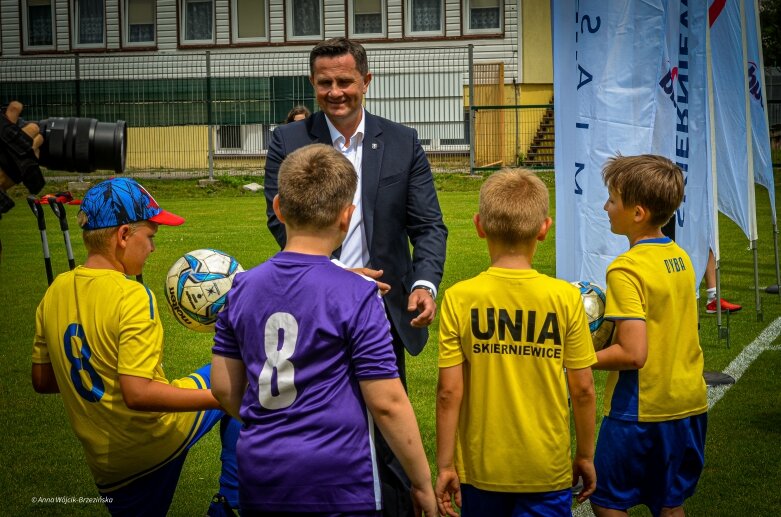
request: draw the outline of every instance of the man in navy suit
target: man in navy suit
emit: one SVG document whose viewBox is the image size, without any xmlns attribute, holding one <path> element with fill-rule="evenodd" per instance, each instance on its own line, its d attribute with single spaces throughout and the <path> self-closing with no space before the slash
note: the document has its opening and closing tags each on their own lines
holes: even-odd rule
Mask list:
<svg viewBox="0 0 781 517">
<path fill-rule="evenodd" d="M 413 356 L 418 354 L 427 343 L 428 329 L 436 313 L 436 297 L 445 262 L 447 230 L 443 222 L 430 167 L 415 130 L 366 112 L 361 103 L 372 79 L 365 51 L 361 45 L 344 38 L 336 38 L 318 43 L 310 53 L 310 78 L 321 111 L 304 120 L 278 127 L 273 133 L 266 160 L 264 185 L 267 208 L 268 226 L 281 248 L 285 243 L 285 229 L 273 212 L 272 203 L 276 194 L 279 165 L 289 153 L 312 142 L 332 145 L 353 163 L 360 180 L 354 201 L 356 207 L 346 239 L 337 254 L 341 262 L 376 279 L 383 290 L 390 288 L 384 298 L 394 340 L 394 349 L 402 382 L 406 382 L 405 349 Z M 411 508 L 408 492 L 399 496 L 384 491 L 385 515 L 405 515 Z M 405 477 L 391 453 L 388 460 L 390 470 L 405 482 Z M 387 456 L 383 450 L 383 444 L 378 444 L 378 455 Z M 383 483 L 395 482 L 384 475 Z"/>
</svg>

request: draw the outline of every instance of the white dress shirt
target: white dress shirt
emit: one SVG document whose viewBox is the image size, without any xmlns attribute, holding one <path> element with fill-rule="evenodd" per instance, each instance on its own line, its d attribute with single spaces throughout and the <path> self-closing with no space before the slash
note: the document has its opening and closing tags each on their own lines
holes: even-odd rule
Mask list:
<svg viewBox="0 0 781 517">
<path fill-rule="evenodd" d="M 368 246 L 363 220 L 361 193 L 362 189 L 362 164 L 363 146 L 365 131 L 365 110 L 362 109 L 361 120 L 355 132 L 350 136 L 349 145 L 345 145 L 346 139 L 333 125 L 326 115 L 325 118 L 334 148 L 347 158 L 353 165 L 357 174 L 358 182 L 353 201 L 355 209 L 352 216 L 347 234 L 343 242 L 338 260 L 348 268 L 371 267 Z M 424 280 L 416 280 L 412 287 L 423 286 L 433 289 L 435 298 L 437 290 L 431 282 Z"/>
</svg>

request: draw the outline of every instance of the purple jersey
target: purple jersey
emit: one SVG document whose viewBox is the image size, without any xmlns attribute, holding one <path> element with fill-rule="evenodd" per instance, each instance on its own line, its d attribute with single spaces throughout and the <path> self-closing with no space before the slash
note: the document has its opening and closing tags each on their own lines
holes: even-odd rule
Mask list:
<svg viewBox="0 0 781 517">
<path fill-rule="evenodd" d="M 263 264 L 237 276 L 228 297 L 227 307 L 218 317 L 213 353 L 243 360 L 246 367 L 248 388 L 243 398 L 240 413 L 244 423 L 237 446 L 241 507 L 254 510 L 300 512 L 323 511 L 342 512 L 380 509 L 381 502 L 373 438 L 374 428 L 360 391 L 358 380 L 394 378 L 398 376 L 388 320 L 375 284 L 330 262 L 327 257 L 281 252 Z"/>
</svg>

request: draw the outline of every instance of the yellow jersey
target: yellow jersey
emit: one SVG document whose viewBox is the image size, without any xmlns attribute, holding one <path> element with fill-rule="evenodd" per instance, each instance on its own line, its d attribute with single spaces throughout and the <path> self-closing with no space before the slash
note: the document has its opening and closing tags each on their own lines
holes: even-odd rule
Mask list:
<svg viewBox="0 0 781 517">
<path fill-rule="evenodd" d="M 604 400 L 604 414 L 617 419 L 641 422 L 656 422 L 680 419 L 707 411 L 706 386 L 703 377 L 704 359 L 699 340 L 694 268 L 686 252 L 667 237 L 640 241 L 613 261 L 608 268 L 605 318 L 614 320 L 636 319 L 645 320 L 648 352 L 645 365 L 639 370 L 611 371 L 608 376 Z"/>
<path fill-rule="evenodd" d="M 464 396 L 461 407 L 455 456 L 456 468 L 461 482 L 471 484 L 480 489 L 501 492 L 545 492 L 565 489 L 572 485 L 570 438 L 570 418 L 565 368 L 580 369 L 592 366 L 596 361 L 586 316 L 578 289 L 567 282 L 549 277 L 534 270 L 518 270 L 492 267 L 476 277 L 458 283 L 445 292 L 440 315 L 439 368 L 448 368 L 463 363 L 464 381 Z"/>
<path fill-rule="evenodd" d="M 161 365 L 163 354 L 163 330 L 153 293 L 143 285 L 127 278 L 118 271 L 78 267 L 72 271 L 59 275 L 48 289 L 37 309 L 32 362 L 39 364 L 51 363 L 71 425 L 84 448 L 88 465 L 101 492 L 109 492 L 164 464 L 184 451 L 194 436 L 204 412 L 151 412 L 131 410 L 125 405 L 119 383 L 119 374 L 132 375 L 168 384 Z M 173 382 L 180 387 L 203 388 L 197 376 Z"/>
</svg>

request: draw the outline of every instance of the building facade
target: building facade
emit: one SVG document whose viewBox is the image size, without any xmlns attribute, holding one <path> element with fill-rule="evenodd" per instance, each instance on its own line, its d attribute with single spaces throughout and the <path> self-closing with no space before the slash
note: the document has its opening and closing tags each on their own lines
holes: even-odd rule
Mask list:
<svg viewBox="0 0 781 517">
<path fill-rule="evenodd" d="M 39 116 L 93 116 L 107 121 L 115 117 L 126 119 L 131 130 L 130 167 L 193 167 L 203 165 L 203 155 L 191 151 L 211 136 L 210 157 L 261 156 L 268 134 L 294 103 L 315 107 L 308 76 L 307 52 L 316 42 L 344 35 L 361 42 L 368 50 L 375 79 L 367 97 L 367 109 L 417 128 L 429 153 L 463 150 L 469 142 L 469 83 L 453 50 L 471 47 L 472 63 L 485 73 L 475 73 L 472 104 L 511 105 L 542 105 L 552 101 L 552 67 L 549 0 L 0 0 L 0 95 L 3 102 L 22 96 Z M 197 156 L 191 161 L 159 159 L 162 151 L 133 155 L 155 145 L 161 127 L 175 127 L 184 132 L 176 139 L 187 143 L 182 155 Z M 482 139 L 498 140 L 497 131 L 517 134 L 509 150 L 497 154 L 525 154 L 528 138 L 518 138 L 521 121 L 507 122 L 504 116 L 493 112 L 485 117 L 492 129 Z M 534 127 L 535 114 L 523 127 Z"/>
</svg>

